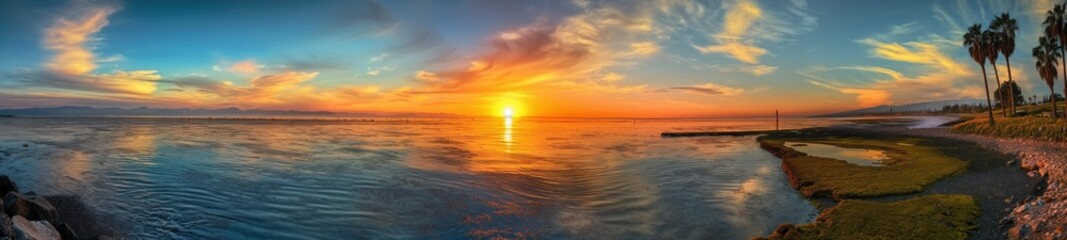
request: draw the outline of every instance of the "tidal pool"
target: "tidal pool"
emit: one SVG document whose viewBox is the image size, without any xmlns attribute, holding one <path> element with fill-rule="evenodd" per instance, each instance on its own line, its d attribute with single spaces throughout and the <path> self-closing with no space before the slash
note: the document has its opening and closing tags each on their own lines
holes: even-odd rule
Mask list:
<svg viewBox="0 0 1067 240">
<path fill-rule="evenodd" d="M 785 145 L 791 147 L 797 151 L 805 153 L 812 156 L 843 160 L 851 164 L 863 166 L 885 166 L 884 161 L 889 160 L 885 152 L 881 150 L 858 148 L 849 148 L 826 144 L 802 142 L 785 142 Z"/>
<path fill-rule="evenodd" d="M 810 222 L 818 211 L 790 187 L 780 168 L 780 160 L 759 148 L 753 137 L 660 138 L 662 131 L 761 129 L 773 125 L 774 119 L 701 120 L 563 119 L 411 119 L 268 121 L 209 120 L 166 118 L 1 118 L 0 133 L 0 173 L 11 176 L 23 190 L 46 194 L 76 194 L 125 227 L 130 239 L 447 239 L 535 237 L 553 239 L 748 239 L 770 233 L 778 224 Z M 786 128 L 828 125 L 826 120 L 789 120 Z"/>
</svg>

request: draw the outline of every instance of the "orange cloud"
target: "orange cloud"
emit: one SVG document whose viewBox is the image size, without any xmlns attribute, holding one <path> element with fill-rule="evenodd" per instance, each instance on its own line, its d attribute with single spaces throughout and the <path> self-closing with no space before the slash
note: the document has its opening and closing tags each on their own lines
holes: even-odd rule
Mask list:
<svg viewBox="0 0 1067 240">
<path fill-rule="evenodd" d="M 721 32 L 714 36 L 720 45 L 696 46 L 697 49 L 703 53 L 723 53 L 728 55 L 739 61 L 752 64 L 758 63 L 758 58 L 768 51 L 743 40 L 744 35 L 749 32 L 750 27 L 763 16 L 763 11 L 755 3 L 750 0 L 739 0 L 729 10 L 723 20 L 723 28 Z"/>
<path fill-rule="evenodd" d="M 105 7 L 89 9 L 80 19 L 72 20 L 65 18 L 59 18 L 52 26 L 45 30 L 43 45 L 57 54 L 47 63 L 48 69 L 60 73 L 71 75 L 78 75 L 90 73 L 97 67 L 94 61 L 94 55 L 86 45 L 92 41 L 92 35 L 98 32 L 108 24 L 107 16 L 115 12 L 115 8 Z"/>
<path fill-rule="evenodd" d="M 246 60 L 244 61 L 238 62 L 231 65 L 229 69 L 231 72 L 244 73 L 255 73 L 264 66 L 259 64 L 251 60 Z"/>
</svg>

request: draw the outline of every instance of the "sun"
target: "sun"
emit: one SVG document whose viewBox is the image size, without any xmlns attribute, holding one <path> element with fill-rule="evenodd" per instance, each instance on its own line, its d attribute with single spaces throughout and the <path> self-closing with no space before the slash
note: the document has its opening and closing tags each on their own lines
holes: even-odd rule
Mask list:
<svg viewBox="0 0 1067 240">
<path fill-rule="evenodd" d="M 512 107 L 505 107 L 503 110 L 503 116 L 507 118 L 512 118 L 514 115 L 514 111 Z"/>
</svg>

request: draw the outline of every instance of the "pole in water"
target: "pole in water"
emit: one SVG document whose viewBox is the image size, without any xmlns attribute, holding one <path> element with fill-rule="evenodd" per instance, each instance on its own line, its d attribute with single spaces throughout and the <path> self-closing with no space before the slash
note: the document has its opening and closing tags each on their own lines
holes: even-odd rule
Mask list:
<svg viewBox="0 0 1067 240">
<path fill-rule="evenodd" d="M 779 130 L 779 113 L 777 109 L 775 110 L 776 124 L 776 131 Z"/>
</svg>

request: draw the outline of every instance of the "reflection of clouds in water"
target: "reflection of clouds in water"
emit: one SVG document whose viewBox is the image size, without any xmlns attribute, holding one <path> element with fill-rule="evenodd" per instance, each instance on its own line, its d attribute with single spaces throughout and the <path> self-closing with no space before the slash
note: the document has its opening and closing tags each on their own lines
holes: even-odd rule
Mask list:
<svg viewBox="0 0 1067 240">
<path fill-rule="evenodd" d="M 799 142 L 786 142 L 787 146 L 812 156 L 839 159 L 854 164 L 864 166 L 879 166 L 884 165 L 883 161 L 890 159 L 885 151 L 872 149 L 843 147 L 834 145 L 826 144 Z"/>
<path fill-rule="evenodd" d="M 431 124 L 381 123 L 326 124 L 291 122 L 226 123 L 206 121 L 92 119 L 82 122 L 49 118 L 43 123 L 19 122 L 0 124 L 0 130 L 15 133 L 0 137 L 0 148 L 17 141 L 51 142 L 54 148 L 41 147 L 28 154 L 40 158 L 41 167 L 57 169 L 56 173 L 79 181 L 42 183 L 75 186 L 54 189 L 87 195 L 108 212 L 138 225 L 136 238 L 205 238 L 210 236 L 257 238 L 280 236 L 293 239 L 362 236 L 369 238 L 449 238 L 534 236 L 540 238 L 745 238 L 768 232 L 779 223 L 807 221 L 803 213 L 812 207 L 790 190 L 775 166 L 779 162 L 757 148 L 752 137 L 662 139 L 658 132 L 680 125 L 697 125 L 706 123 L 606 122 L 524 120 L 513 123 L 509 134 L 498 119 L 441 121 Z M 51 155 L 66 151 L 79 154 L 77 164 L 60 167 Z M 780 213 L 760 214 L 754 210 L 771 208 L 787 209 Z M 27 171 L 19 178 L 30 178 L 34 171 Z M 122 161 L 122 157 L 153 162 Z M 746 213 L 748 218 L 732 217 Z"/>
</svg>

